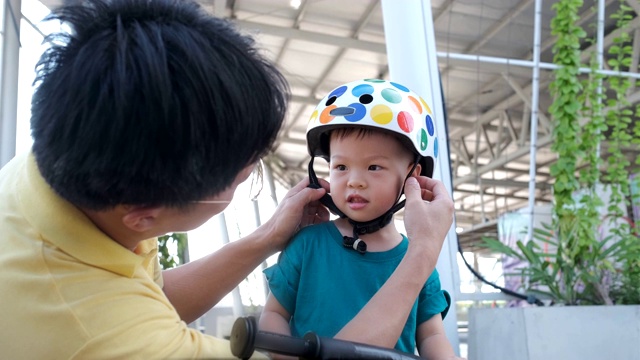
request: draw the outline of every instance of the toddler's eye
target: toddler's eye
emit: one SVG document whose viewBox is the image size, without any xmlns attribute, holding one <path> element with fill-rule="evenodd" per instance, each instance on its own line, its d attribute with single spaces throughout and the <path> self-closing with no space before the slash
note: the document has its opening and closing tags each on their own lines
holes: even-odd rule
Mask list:
<svg viewBox="0 0 640 360">
<path fill-rule="evenodd" d="M 368 169 L 371 171 L 381 170 L 381 166 L 377 165 L 370 165 Z"/>
<path fill-rule="evenodd" d="M 334 168 L 339 171 L 343 171 L 346 170 L 346 166 L 344 165 L 336 165 Z"/>
</svg>

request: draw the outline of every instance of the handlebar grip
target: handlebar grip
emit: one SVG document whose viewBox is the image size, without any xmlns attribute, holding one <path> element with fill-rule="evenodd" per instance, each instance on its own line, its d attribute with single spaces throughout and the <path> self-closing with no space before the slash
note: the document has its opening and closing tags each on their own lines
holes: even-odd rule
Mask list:
<svg viewBox="0 0 640 360">
<path fill-rule="evenodd" d="M 305 339 L 287 336 L 281 334 L 259 331 L 256 335 L 255 347 L 264 350 L 275 353 L 299 357 L 305 359 L 314 359 L 318 358 L 317 347 L 311 342 Z"/>
<path fill-rule="evenodd" d="M 250 317 L 239 317 L 234 322 L 230 336 L 230 347 L 233 355 L 240 359 L 247 359 L 251 357 L 255 349 L 256 323 L 254 318 Z"/>
<path fill-rule="evenodd" d="M 321 359 L 377 359 L 400 360 L 407 360 L 420 359 L 419 357 L 411 354 L 405 353 L 392 349 L 365 344 L 335 339 L 327 337 L 321 337 L 312 332 L 305 334 L 304 339 L 309 341 L 315 345 L 313 346 L 319 350 L 316 358 Z"/>
<path fill-rule="evenodd" d="M 285 355 L 297 356 L 301 358 L 318 358 L 316 344 L 302 338 L 298 338 L 270 332 L 258 331 L 255 318 L 251 317 L 237 318 L 232 328 L 230 340 L 232 354 L 237 357 L 243 359 L 247 359 L 251 357 L 255 349 L 258 349 Z"/>
<path fill-rule="evenodd" d="M 239 317 L 234 323 L 231 333 L 230 342 L 232 354 L 241 359 L 247 359 L 251 357 L 255 349 L 259 349 L 269 352 L 299 357 L 303 359 L 375 359 L 408 360 L 421 359 L 417 356 L 391 349 L 359 343 L 319 336 L 313 332 L 309 332 L 302 338 L 293 337 L 275 333 L 258 331 L 255 317 Z"/>
</svg>

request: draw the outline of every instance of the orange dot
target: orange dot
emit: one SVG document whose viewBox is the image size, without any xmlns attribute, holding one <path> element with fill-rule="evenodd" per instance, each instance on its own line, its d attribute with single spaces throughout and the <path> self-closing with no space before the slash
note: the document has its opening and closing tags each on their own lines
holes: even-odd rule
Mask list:
<svg viewBox="0 0 640 360">
<path fill-rule="evenodd" d="M 414 110 L 421 114 L 422 112 L 422 107 L 417 99 L 412 96 L 408 96 L 409 99 L 411 104 L 412 104 Z"/>
<path fill-rule="evenodd" d="M 333 120 L 334 116 L 330 115 L 330 111 L 338 107 L 335 105 L 330 105 L 323 110 L 320 115 L 320 123 L 322 124 L 326 124 Z"/>
</svg>

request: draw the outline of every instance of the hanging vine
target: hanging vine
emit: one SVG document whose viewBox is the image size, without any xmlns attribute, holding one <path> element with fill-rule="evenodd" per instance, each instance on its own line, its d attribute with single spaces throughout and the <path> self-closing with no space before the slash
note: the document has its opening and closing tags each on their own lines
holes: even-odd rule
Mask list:
<svg viewBox="0 0 640 360">
<path fill-rule="evenodd" d="M 620 303 L 640 303 L 640 247 L 638 238 L 633 234 L 630 222 L 624 220 L 627 208 L 631 205 L 630 192 L 629 167 L 631 163 L 623 153 L 623 149 L 630 146 L 634 139 L 634 132 L 630 131 L 633 120 L 634 112 L 627 97 L 631 82 L 628 77 L 618 75 L 609 77 L 610 88 L 615 95 L 607 103 L 609 109 L 606 114 L 606 121 L 610 131 L 607 164 L 605 171 L 604 179 L 610 183 L 611 190 L 610 205 L 608 209 L 608 216 L 610 220 L 612 231 L 617 241 L 624 243 L 627 251 L 620 254 L 621 271 L 615 279 L 614 292 Z M 625 1 L 620 1 L 619 10 L 611 16 L 616 20 L 616 27 L 620 32 L 607 53 L 611 56 L 608 63 L 612 70 L 619 72 L 629 69 L 632 62 L 632 41 L 628 32 L 629 24 L 632 19 L 632 8 L 626 5 Z"/>
<path fill-rule="evenodd" d="M 586 33 L 578 24 L 579 16 L 578 11 L 583 4 L 582 0 L 561 0 L 551 7 L 557 12 L 551 23 L 552 34 L 557 40 L 553 48 L 554 56 L 553 62 L 561 67 L 553 72 L 555 77 L 550 87 L 554 100 L 549 110 L 554 120 L 552 149 L 557 155 L 557 160 L 551 167 L 550 172 L 555 181 L 553 188 L 554 194 L 553 228 L 555 232 L 554 236 L 557 240 L 557 252 L 555 260 L 560 289 L 565 302 L 575 304 L 577 297 L 576 289 L 580 276 L 580 265 L 582 261 L 582 254 L 587 253 L 589 247 L 588 238 L 584 238 L 581 234 L 589 233 L 589 228 L 575 212 L 574 193 L 581 187 L 575 175 L 578 161 L 584 157 L 583 149 L 580 145 L 580 117 L 582 110 L 580 95 L 584 88 L 579 79 L 579 70 L 581 66 L 580 51 L 581 40 L 586 37 Z"/>
<path fill-rule="evenodd" d="M 581 253 L 581 265 L 583 269 L 581 282 L 586 288 L 580 296 L 584 299 L 586 294 L 593 294 L 591 301 L 595 303 L 613 304 L 610 295 L 610 285 L 608 280 L 613 269 L 611 263 L 603 254 L 607 249 L 599 245 L 598 234 L 597 230 L 602 220 L 600 214 L 604 203 L 599 195 L 599 187 L 601 187 L 601 170 L 603 161 L 600 155 L 602 144 L 605 138 L 603 134 L 607 129 L 603 110 L 606 99 L 603 83 L 604 76 L 598 70 L 602 68 L 602 59 L 593 52 L 590 57 L 590 71 L 583 83 L 584 90 L 579 99 L 583 106 L 581 114 L 582 124 L 582 132 L 580 136 L 580 153 L 584 156 L 581 160 L 579 181 L 582 190 L 579 196 L 579 204 L 575 207 L 576 215 L 579 220 L 581 231 L 576 233 L 582 240 L 583 248 L 589 250 Z M 588 43 L 595 43 L 595 39 L 590 39 Z"/>
<path fill-rule="evenodd" d="M 553 49 L 554 63 L 560 66 L 554 73 L 554 80 L 550 86 L 553 102 L 549 109 L 553 120 L 553 138 L 552 151 L 557 154 L 557 160 L 551 167 L 551 175 L 555 178 L 553 222 L 533 231 L 535 241 L 518 242 L 517 249 L 510 248 L 495 239 L 485 239 L 486 247 L 529 263 L 521 272 L 530 293 L 547 295 L 552 301 L 570 305 L 597 304 L 640 304 L 640 240 L 631 230 L 629 223 L 622 220 L 630 204 L 629 177 L 630 162 L 622 151 L 633 144 L 640 145 L 640 121 L 631 129 L 634 118 L 640 116 L 640 107 L 633 110 L 627 96 L 631 84 L 627 76 L 603 76 L 598 58 L 592 53 L 589 65 L 591 72 L 580 80 L 581 56 L 581 45 L 595 40 L 586 38 L 586 33 L 578 24 L 579 10 L 584 5 L 582 0 L 560 0 L 551 7 L 557 12 L 551 23 L 552 34 L 557 40 Z M 610 18 L 616 20 L 616 36 L 607 52 L 607 63 L 612 70 L 619 72 L 629 69 L 632 57 L 631 39 L 627 31 L 633 10 L 620 0 L 618 9 Z M 601 198 L 603 185 L 609 188 L 611 195 L 606 208 Z M 543 242 L 549 244 L 556 252 L 548 253 L 539 245 Z M 610 231 L 603 235 L 602 229 Z"/>
<path fill-rule="evenodd" d="M 628 132 L 632 119 L 633 113 L 626 95 L 630 85 L 630 79 L 626 77 L 616 75 L 609 77 L 609 86 L 615 95 L 607 101 L 608 110 L 606 114 L 606 122 L 609 129 L 607 163 L 605 170 L 604 180 L 611 184 L 611 196 L 608 211 L 612 220 L 621 219 L 624 215 L 624 210 L 618 205 L 623 204 L 626 208 L 629 191 L 628 168 L 630 163 L 621 150 L 630 145 L 632 137 Z M 619 10 L 611 17 L 616 20 L 616 26 L 620 31 L 620 35 L 613 39 L 614 44 L 609 48 L 608 52 L 611 57 L 607 62 L 613 71 L 620 72 L 629 68 L 631 61 L 632 48 L 630 36 L 625 30 L 632 18 L 630 14 L 631 8 L 621 2 Z M 626 236 L 629 231 L 628 223 L 614 229 L 617 235 Z"/>
<path fill-rule="evenodd" d="M 582 91 L 582 86 L 578 77 L 580 65 L 580 42 L 586 35 L 583 29 L 575 23 L 579 20 L 578 10 L 582 4 L 582 0 L 564 0 L 553 5 L 556 15 L 551 23 L 552 35 L 558 37 L 553 49 L 554 53 L 554 63 L 561 66 L 555 72 L 555 79 L 550 86 L 554 101 L 549 110 L 554 119 L 552 151 L 558 153 L 558 161 L 551 166 L 551 174 L 555 179 L 554 187 L 555 213 L 559 214 L 558 218 L 563 218 L 562 214 L 566 214 L 571 208 L 574 202 L 572 194 L 580 187 L 575 176 L 577 158 L 581 158 L 578 133 L 580 128 L 579 120 L 581 108 L 579 96 Z"/>
</svg>

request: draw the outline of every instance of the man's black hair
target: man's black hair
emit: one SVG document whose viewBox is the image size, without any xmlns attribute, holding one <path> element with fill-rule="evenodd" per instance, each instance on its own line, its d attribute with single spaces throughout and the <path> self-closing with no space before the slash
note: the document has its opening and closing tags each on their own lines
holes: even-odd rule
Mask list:
<svg viewBox="0 0 640 360">
<path fill-rule="evenodd" d="M 105 210 L 119 204 L 183 206 L 189 202 L 215 195 L 228 187 L 240 171 L 270 150 L 284 119 L 289 95 L 289 88 L 282 74 L 257 52 L 252 39 L 239 33 L 228 21 L 210 16 L 194 2 L 182 0 L 92 0 L 54 10 L 48 19 L 61 20 L 72 29 L 46 38 L 51 46 L 42 56 L 37 66 L 36 89 L 32 102 L 31 128 L 34 141 L 33 149 L 38 166 L 46 181 L 64 198 L 78 206 L 96 210 Z"/>
</svg>

